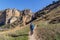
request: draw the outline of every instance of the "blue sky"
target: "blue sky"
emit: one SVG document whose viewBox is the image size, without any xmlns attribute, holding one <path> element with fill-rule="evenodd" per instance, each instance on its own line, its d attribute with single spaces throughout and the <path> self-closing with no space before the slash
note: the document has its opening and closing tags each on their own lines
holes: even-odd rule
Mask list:
<svg viewBox="0 0 60 40">
<path fill-rule="evenodd" d="M 15 8 L 21 10 L 26 9 L 30 9 L 34 12 L 35 12 L 41 9 L 49 4 L 53 3 L 51 2 L 53 1 L 57 1 L 55 0 L 0 0 L 0 10 L 2 10 L 8 8 Z"/>
</svg>

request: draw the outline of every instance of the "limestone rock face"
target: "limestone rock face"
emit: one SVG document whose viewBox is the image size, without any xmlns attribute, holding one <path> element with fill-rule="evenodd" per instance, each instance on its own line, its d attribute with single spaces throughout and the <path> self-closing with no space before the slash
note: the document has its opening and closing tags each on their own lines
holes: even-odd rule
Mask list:
<svg viewBox="0 0 60 40">
<path fill-rule="evenodd" d="M 7 9 L 6 12 L 6 24 L 11 23 L 12 23 L 17 20 L 20 16 L 20 12 L 18 10 L 14 9 Z"/>
<path fill-rule="evenodd" d="M 18 20 L 20 20 L 20 21 L 21 23 L 21 20 L 24 25 L 31 20 L 32 15 L 32 11 L 30 9 L 26 9 L 22 11 L 16 9 L 12 9 L 8 8 L 10 9 L 6 9 L 2 12 L 1 10 L 0 15 L 0 23 L 8 24 L 9 23 L 10 24 Z"/>
<path fill-rule="evenodd" d="M 17 19 L 18 18 L 14 17 L 12 19 L 11 17 L 10 24 L 16 21 Z"/>
<path fill-rule="evenodd" d="M 32 15 L 32 11 L 29 9 L 27 9 L 23 11 L 23 21 L 24 25 L 31 20 Z"/>
<path fill-rule="evenodd" d="M 12 13 L 14 17 L 19 17 L 20 16 L 20 12 L 18 10 L 14 9 L 13 8 Z"/>
<path fill-rule="evenodd" d="M 6 25 L 8 23 L 10 18 L 13 16 L 12 13 L 12 9 L 7 9 L 5 10 L 6 18 Z"/>
</svg>

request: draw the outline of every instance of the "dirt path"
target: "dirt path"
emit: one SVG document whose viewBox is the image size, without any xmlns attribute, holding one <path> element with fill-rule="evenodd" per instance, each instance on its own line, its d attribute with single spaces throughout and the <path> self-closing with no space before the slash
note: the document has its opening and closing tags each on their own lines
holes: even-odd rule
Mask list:
<svg viewBox="0 0 60 40">
<path fill-rule="evenodd" d="M 27 40 L 36 40 L 35 35 L 36 37 L 35 32 L 35 31 L 37 27 L 37 25 L 35 25 L 33 32 L 33 34 L 31 36 L 29 31 L 29 37 L 28 35 L 29 39 Z"/>
<path fill-rule="evenodd" d="M 36 40 L 33 33 L 33 35 L 30 35 L 30 31 L 29 33 L 29 37 L 28 35 L 29 39 L 27 40 Z"/>
</svg>

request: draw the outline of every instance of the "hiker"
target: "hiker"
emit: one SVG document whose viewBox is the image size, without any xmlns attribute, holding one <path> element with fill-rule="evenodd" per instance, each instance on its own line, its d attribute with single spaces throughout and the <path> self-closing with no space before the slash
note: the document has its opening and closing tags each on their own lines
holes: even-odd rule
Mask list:
<svg viewBox="0 0 60 40">
<path fill-rule="evenodd" d="M 32 22 L 30 25 L 30 33 L 32 36 L 34 28 L 34 24 Z"/>
</svg>

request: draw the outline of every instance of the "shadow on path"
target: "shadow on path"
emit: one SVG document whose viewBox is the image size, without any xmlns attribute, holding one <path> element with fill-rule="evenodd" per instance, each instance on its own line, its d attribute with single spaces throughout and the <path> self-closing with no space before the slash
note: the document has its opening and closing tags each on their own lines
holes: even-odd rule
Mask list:
<svg viewBox="0 0 60 40">
<path fill-rule="evenodd" d="M 9 36 L 14 37 L 25 36 L 29 36 L 29 34 L 24 34 L 16 35 L 14 34 Z"/>
</svg>

